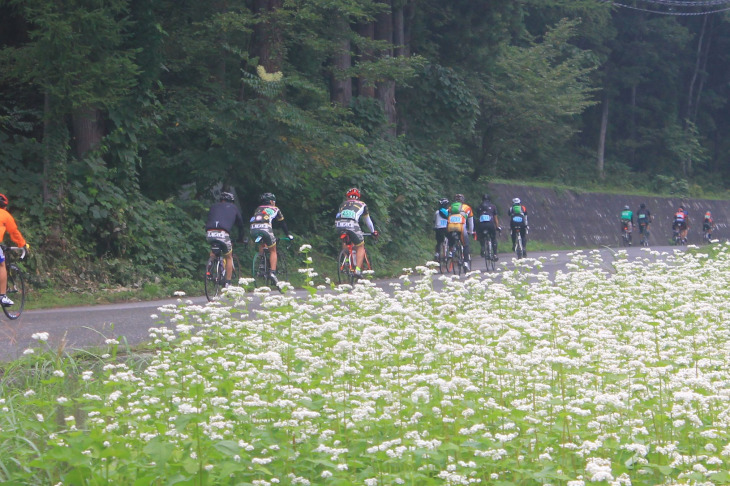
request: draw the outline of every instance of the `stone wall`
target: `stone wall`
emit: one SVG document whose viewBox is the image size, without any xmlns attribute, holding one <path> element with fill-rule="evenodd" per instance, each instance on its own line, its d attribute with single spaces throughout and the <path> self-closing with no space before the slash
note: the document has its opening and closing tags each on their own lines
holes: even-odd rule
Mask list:
<svg viewBox="0 0 730 486">
<path fill-rule="evenodd" d="M 707 210 L 711 211 L 716 225 L 713 237 L 724 241 L 730 237 L 728 226 L 730 219 L 730 201 L 632 196 L 559 190 L 546 188 L 492 183 L 487 190 L 498 209 L 503 230 L 500 241 L 508 241 L 509 235 L 507 213 L 512 198 L 519 197 L 527 208 L 529 221 L 528 250 L 530 238 L 560 246 L 577 247 L 619 246 L 620 230 L 619 214 L 627 203 L 635 213 L 643 201 L 655 218 L 650 231 L 650 245 L 659 246 L 670 244 L 672 236 L 671 225 L 675 211 L 681 203 L 689 211 L 690 223 L 688 244 L 700 244 L 702 240 L 702 217 Z M 475 208 L 481 201 L 481 194 L 477 199 L 466 201 Z M 634 244 L 638 244 L 638 228 L 634 233 Z M 509 248 L 502 246 L 500 252 Z"/>
</svg>

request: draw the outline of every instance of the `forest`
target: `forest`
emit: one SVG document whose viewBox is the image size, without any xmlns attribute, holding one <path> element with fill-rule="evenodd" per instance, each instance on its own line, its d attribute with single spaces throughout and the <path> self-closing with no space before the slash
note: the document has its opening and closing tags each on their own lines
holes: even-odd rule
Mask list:
<svg viewBox="0 0 730 486">
<path fill-rule="evenodd" d="M 194 277 L 207 257 L 202 225 L 208 207 L 222 188 L 235 192 L 246 220 L 265 191 L 274 192 L 292 231 L 323 253 L 334 252 L 333 215 L 348 186 L 359 186 L 383 236 L 379 251 L 399 256 L 430 234 L 430 217 L 438 196 L 462 192 L 475 199 L 494 181 L 554 183 L 593 190 L 641 191 L 688 196 L 724 195 L 730 172 L 730 0 L 625 0 L 621 3 L 596 0 L 17 0 L 0 0 L 0 191 L 10 198 L 10 209 L 33 248 L 32 264 L 37 275 L 59 275 L 62 269 L 85 261 L 87 273 L 122 284 L 159 275 Z"/>
</svg>

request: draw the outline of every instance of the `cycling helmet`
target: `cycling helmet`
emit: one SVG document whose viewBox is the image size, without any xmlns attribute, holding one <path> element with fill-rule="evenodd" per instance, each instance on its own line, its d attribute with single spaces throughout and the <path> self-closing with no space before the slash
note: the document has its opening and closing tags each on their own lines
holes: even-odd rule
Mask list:
<svg viewBox="0 0 730 486">
<path fill-rule="evenodd" d="M 454 197 L 454 201 L 460 202 L 463 203 L 465 202 L 465 198 L 463 194 L 456 194 Z"/>
<path fill-rule="evenodd" d="M 520 204 L 521 202 L 520 198 L 514 198 L 512 201 L 513 204 Z"/>
<path fill-rule="evenodd" d="M 0 208 L 6 208 L 8 205 L 8 199 L 4 194 L 0 194 Z"/>
<path fill-rule="evenodd" d="M 442 208 L 446 208 L 449 204 L 449 200 L 445 198 L 440 198 L 439 201 L 439 207 Z"/>
<path fill-rule="evenodd" d="M 360 191 L 356 188 L 351 188 L 347 191 L 346 196 L 349 199 L 359 199 L 361 195 Z"/>
<path fill-rule="evenodd" d="M 230 202 L 234 202 L 235 198 L 233 194 L 229 192 L 221 192 L 220 195 L 220 200 L 223 201 Z"/>
<path fill-rule="evenodd" d="M 711 217 L 711 212 L 709 211 L 708 210 L 705 214 L 706 217 Z"/>
<path fill-rule="evenodd" d="M 269 203 L 270 201 L 274 201 L 276 200 L 276 196 L 272 193 L 268 192 L 264 193 L 260 196 L 260 198 L 261 202 L 265 203 Z"/>
<path fill-rule="evenodd" d="M 624 208 L 624 210 L 630 210 L 630 209 L 629 205 L 625 205 Z"/>
<path fill-rule="evenodd" d="M 490 195 L 485 193 L 485 194 L 482 195 L 482 200 L 485 201 L 490 201 Z"/>
<path fill-rule="evenodd" d="M 641 203 L 640 206 L 641 209 L 647 208 L 646 207 L 645 203 Z"/>
</svg>

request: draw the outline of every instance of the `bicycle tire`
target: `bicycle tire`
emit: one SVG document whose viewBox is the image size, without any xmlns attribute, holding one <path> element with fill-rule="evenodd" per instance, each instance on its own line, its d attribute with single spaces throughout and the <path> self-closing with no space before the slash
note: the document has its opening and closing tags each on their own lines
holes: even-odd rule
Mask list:
<svg viewBox="0 0 730 486">
<path fill-rule="evenodd" d="M 262 254 L 256 253 L 252 261 L 252 275 L 254 279 L 255 287 L 262 287 L 268 285 L 269 262 L 267 256 Z"/>
<path fill-rule="evenodd" d="M 232 255 L 233 263 L 233 269 L 231 277 L 231 284 L 234 285 L 239 285 L 240 273 L 240 262 L 238 258 L 235 254 Z"/>
<path fill-rule="evenodd" d="M 222 261 L 221 257 L 215 257 L 208 260 L 206 267 L 205 278 L 204 282 L 206 298 L 210 301 L 216 300 L 222 287 L 220 271 L 222 266 Z"/>
<path fill-rule="evenodd" d="M 448 273 L 448 264 L 447 260 L 448 250 L 448 243 L 445 237 L 439 249 L 439 271 L 441 274 Z"/>
<path fill-rule="evenodd" d="M 487 270 L 495 271 L 496 267 L 496 263 L 494 259 L 494 254 L 493 247 L 491 239 L 488 239 L 486 247 L 485 255 L 486 265 Z"/>
<path fill-rule="evenodd" d="M 9 264 L 6 269 L 7 273 L 7 296 L 15 303 L 11 306 L 2 306 L 4 314 L 10 319 L 14 320 L 19 318 L 24 308 L 25 300 L 25 289 L 23 273 L 15 264 Z"/>
<path fill-rule="evenodd" d="M 276 270 L 278 281 L 288 281 L 288 263 L 286 255 L 281 251 L 277 249 L 277 270 Z"/>
<path fill-rule="evenodd" d="M 453 254 L 451 265 L 451 269 L 453 274 L 457 275 L 461 275 L 463 268 L 463 255 L 461 249 L 461 244 L 458 242 L 454 249 Z"/>
<path fill-rule="evenodd" d="M 338 284 L 353 284 L 354 280 L 354 269 L 352 263 L 351 255 L 349 251 L 345 249 L 342 249 L 338 257 Z"/>
</svg>

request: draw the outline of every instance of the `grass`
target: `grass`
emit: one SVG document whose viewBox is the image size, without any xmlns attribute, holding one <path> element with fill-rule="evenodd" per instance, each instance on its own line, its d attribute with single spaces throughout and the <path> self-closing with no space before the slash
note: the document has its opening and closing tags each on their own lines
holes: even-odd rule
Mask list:
<svg viewBox="0 0 730 486">
<path fill-rule="evenodd" d="M 169 327 L 161 320 L 151 331 L 149 353 L 122 356 L 121 344 L 111 339 L 100 353 L 79 358 L 45 349 L 46 334 L 38 333 L 36 351 L 5 367 L 0 384 L 0 482 L 14 484 L 184 484 L 188 485 L 401 484 L 550 484 L 572 486 L 595 484 L 725 484 L 730 482 L 730 426 L 727 384 L 730 380 L 730 335 L 725 322 L 730 309 L 730 245 L 719 245 L 709 249 L 662 256 L 647 250 L 644 258 L 630 263 L 620 255 L 608 274 L 598 252 L 576 252 L 568 271 L 551 278 L 538 272 L 544 260 L 522 259 L 516 268 L 504 266 L 500 275 L 443 278 L 444 291 L 434 291 L 425 266 L 402 277 L 392 296 L 366 283 L 351 291 L 315 292 L 308 298 L 263 293 L 265 304 L 246 318 L 249 293 L 235 288 L 223 302 L 197 307 L 182 300 L 159 311 L 172 319 Z"/>
</svg>

